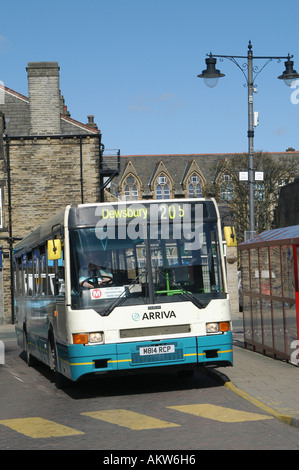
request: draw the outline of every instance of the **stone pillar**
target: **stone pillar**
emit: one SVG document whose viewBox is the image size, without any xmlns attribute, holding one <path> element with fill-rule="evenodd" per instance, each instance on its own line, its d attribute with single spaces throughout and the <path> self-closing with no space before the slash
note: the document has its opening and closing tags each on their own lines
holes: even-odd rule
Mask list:
<svg viewBox="0 0 299 470">
<path fill-rule="evenodd" d="M 57 62 L 30 62 L 27 67 L 28 79 L 29 103 L 30 125 L 30 135 L 58 135 L 61 133 L 60 124 L 60 117 L 61 103 L 59 85 L 59 67 Z"/>
</svg>

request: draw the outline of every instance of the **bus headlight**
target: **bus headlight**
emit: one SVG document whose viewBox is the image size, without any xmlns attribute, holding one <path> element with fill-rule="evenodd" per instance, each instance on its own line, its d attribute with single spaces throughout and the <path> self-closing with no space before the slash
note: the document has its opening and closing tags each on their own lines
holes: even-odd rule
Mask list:
<svg viewBox="0 0 299 470">
<path fill-rule="evenodd" d="M 75 344 L 79 344 L 98 343 L 103 343 L 104 341 L 104 333 L 102 332 L 94 332 L 90 333 L 73 334 L 73 343 Z"/>
<path fill-rule="evenodd" d="M 206 326 L 206 332 L 209 333 L 218 333 L 219 331 L 219 327 L 218 323 L 214 322 L 215 323 L 207 323 Z"/>
<path fill-rule="evenodd" d="M 227 322 L 215 322 L 207 323 L 206 326 L 206 333 L 211 334 L 221 332 L 221 333 L 225 332 L 230 331 L 230 322 L 226 321 Z"/>
<path fill-rule="evenodd" d="M 102 332 L 92 332 L 94 333 L 89 333 L 89 342 L 92 343 L 102 343 L 104 339 L 104 333 Z"/>
</svg>

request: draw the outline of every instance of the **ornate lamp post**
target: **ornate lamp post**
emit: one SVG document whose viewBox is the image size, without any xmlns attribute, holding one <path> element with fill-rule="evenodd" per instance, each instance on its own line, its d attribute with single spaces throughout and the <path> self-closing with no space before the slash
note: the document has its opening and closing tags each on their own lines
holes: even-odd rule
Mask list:
<svg viewBox="0 0 299 470">
<path fill-rule="evenodd" d="M 234 63 L 242 72 L 246 79 L 246 85 L 248 88 L 248 148 L 249 166 L 248 170 L 249 192 L 249 209 L 250 231 L 250 237 L 255 236 L 254 191 L 254 185 L 255 181 L 254 176 L 254 170 L 253 159 L 254 149 L 253 102 L 254 78 L 264 69 L 267 64 L 273 60 L 281 61 L 281 59 L 286 59 L 285 66 L 285 71 L 277 78 L 283 79 L 286 85 L 291 86 L 292 82 L 297 79 L 299 75 L 293 68 L 294 63 L 291 59 L 293 56 L 282 57 L 253 56 L 251 40 L 249 43 L 247 56 L 217 55 L 210 53 L 206 61 L 206 68 L 198 77 L 204 79 L 206 85 L 212 88 L 217 85 L 219 78 L 226 76 L 217 69 L 216 68 L 216 58 L 221 58 L 219 60 L 228 59 Z M 258 72 L 256 67 L 253 67 L 253 59 L 263 59 L 267 61 Z M 247 63 L 240 66 L 236 59 L 247 59 Z M 245 71 L 247 68 L 247 76 Z"/>
</svg>

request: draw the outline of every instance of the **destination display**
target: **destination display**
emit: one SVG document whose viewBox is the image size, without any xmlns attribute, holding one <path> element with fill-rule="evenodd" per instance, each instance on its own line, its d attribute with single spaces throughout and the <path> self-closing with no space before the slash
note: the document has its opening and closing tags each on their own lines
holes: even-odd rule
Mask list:
<svg viewBox="0 0 299 470">
<path fill-rule="evenodd" d="M 119 224 L 117 225 L 127 224 L 133 220 L 139 223 L 151 222 L 152 223 L 177 223 L 206 220 L 213 221 L 217 220 L 217 214 L 213 200 L 206 201 L 185 199 L 186 200 L 179 199 L 175 201 L 172 200 L 168 202 L 164 200 L 160 202 L 156 201 L 148 202 L 119 202 L 114 204 L 104 203 L 93 205 L 83 208 L 83 206 L 71 206 L 69 214 L 69 228 L 75 228 L 87 226 L 93 226 L 102 221 L 108 224 Z"/>
</svg>

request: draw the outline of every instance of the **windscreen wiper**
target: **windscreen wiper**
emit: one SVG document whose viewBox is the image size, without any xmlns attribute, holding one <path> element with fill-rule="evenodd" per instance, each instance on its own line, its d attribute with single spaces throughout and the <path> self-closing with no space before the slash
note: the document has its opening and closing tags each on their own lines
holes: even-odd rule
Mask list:
<svg viewBox="0 0 299 470">
<path fill-rule="evenodd" d="M 186 299 L 187 300 L 191 301 L 195 306 L 201 309 L 205 307 L 205 304 L 191 293 L 187 291 L 181 287 L 181 293 L 182 297 Z"/>
<path fill-rule="evenodd" d="M 142 274 L 147 273 L 144 271 L 140 271 L 140 272 L 136 277 L 130 284 L 129 286 L 124 286 L 125 288 L 124 292 L 123 292 L 117 297 L 115 301 L 113 301 L 110 305 L 104 312 L 100 313 L 101 316 L 108 316 L 113 310 L 124 302 L 128 297 L 132 288 L 134 287 L 140 278 Z"/>
<path fill-rule="evenodd" d="M 191 293 L 186 290 L 179 284 L 172 280 L 170 280 L 170 283 L 175 287 L 176 287 L 178 292 L 175 292 L 179 295 L 180 295 L 187 300 L 192 302 L 195 306 L 201 309 L 205 307 L 205 304 Z M 163 277 L 169 281 L 169 279 L 166 274 L 158 268 L 157 270 Z"/>
</svg>

